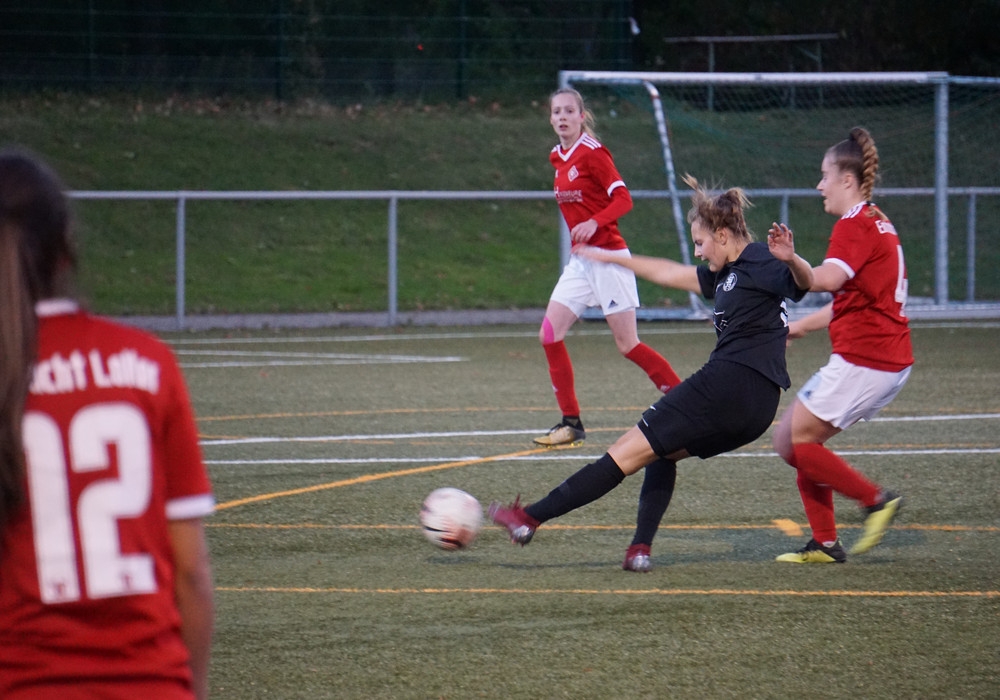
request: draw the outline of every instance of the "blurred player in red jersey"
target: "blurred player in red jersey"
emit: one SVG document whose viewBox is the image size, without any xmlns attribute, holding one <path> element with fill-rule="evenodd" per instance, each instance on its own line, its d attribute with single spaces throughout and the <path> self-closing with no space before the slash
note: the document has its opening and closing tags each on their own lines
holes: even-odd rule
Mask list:
<svg viewBox="0 0 1000 700">
<path fill-rule="evenodd" d="M 631 270 L 614 264 L 582 258 L 574 254 L 564 269 L 551 295 L 539 333 L 539 338 L 545 352 L 553 388 L 563 419 L 545 435 L 535 439 L 535 443 L 549 446 L 579 442 L 586 437 L 575 392 L 573 368 L 564 340 L 568 331 L 587 308 L 600 306 L 620 353 L 644 370 L 659 390 L 664 392 L 681 382 L 670 365 L 661 355 L 638 339 L 635 311 L 639 304 L 635 275 Z M 617 220 L 632 209 L 631 196 L 608 151 L 594 136 L 592 115 L 585 107 L 582 96 L 575 90 L 563 87 L 550 96 L 550 122 L 560 141 L 550 152 L 550 161 L 555 169 L 554 192 L 574 245 L 583 244 L 615 252 L 616 256 L 629 257 L 627 245 L 620 233 Z"/>
<path fill-rule="evenodd" d="M 907 280 L 902 248 L 896 230 L 882 211 L 871 200 L 879 163 L 878 153 L 869 131 L 856 126 L 847 139 L 830 148 L 823 159 L 818 190 L 822 193 L 825 211 L 837 217 L 823 263 L 814 269 L 813 291 L 834 292 L 833 303 L 789 326 L 790 339 L 828 327 L 832 346 L 831 360 L 803 385 L 792 405 L 783 414 L 773 436 L 773 445 L 783 459 L 798 470 L 797 483 L 813 536 L 803 549 L 777 557 L 778 561 L 797 563 L 843 563 L 847 558 L 836 531 L 833 496 L 834 491 L 858 502 L 866 514 L 863 534 L 849 552 L 862 555 L 880 542 L 899 509 L 903 498 L 873 483 L 825 446 L 827 440 L 860 420 L 870 420 L 896 396 L 908 379 L 914 359 L 906 314 Z M 784 224 L 774 224 L 771 231 L 788 229 Z"/>
<path fill-rule="evenodd" d="M 185 700 L 207 697 L 207 679 L 213 624 L 213 586 L 202 520 L 215 504 L 201 455 L 187 390 L 171 350 L 151 335 L 83 312 L 70 293 L 76 264 L 67 199 L 56 176 L 34 156 L 15 150 L 0 151 L 0 484 L 0 699 L 74 698 Z"/>
</svg>

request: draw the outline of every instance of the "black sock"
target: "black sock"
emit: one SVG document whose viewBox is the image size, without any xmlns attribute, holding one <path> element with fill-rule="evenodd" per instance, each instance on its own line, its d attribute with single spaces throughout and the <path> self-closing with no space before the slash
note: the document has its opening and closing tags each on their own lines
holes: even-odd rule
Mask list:
<svg viewBox="0 0 1000 700">
<path fill-rule="evenodd" d="M 631 544 L 651 545 L 663 516 L 671 500 L 675 485 L 676 475 L 676 462 L 661 458 L 645 466 L 644 480 L 640 493 L 636 521 L 636 530 Z"/>
<path fill-rule="evenodd" d="M 582 421 L 579 416 L 566 416 L 564 415 L 562 420 L 563 424 L 565 424 L 577 429 L 583 429 Z"/>
<path fill-rule="evenodd" d="M 624 480 L 625 475 L 612 458 L 607 453 L 597 461 L 587 465 L 572 475 L 542 499 L 526 507 L 525 512 L 530 516 L 542 522 L 558 517 L 600 498 L 612 490 Z"/>
</svg>

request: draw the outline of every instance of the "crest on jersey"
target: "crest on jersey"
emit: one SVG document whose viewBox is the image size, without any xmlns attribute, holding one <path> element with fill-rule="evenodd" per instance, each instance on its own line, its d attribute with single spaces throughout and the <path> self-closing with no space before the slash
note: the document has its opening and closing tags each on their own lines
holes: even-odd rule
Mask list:
<svg viewBox="0 0 1000 700">
<path fill-rule="evenodd" d="M 737 278 L 735 272 L 730 272 L 723 284 L 723 290 L 727 292 L 735 288 L 737 282 Z"/>
<path fill-rule="evenodd" d="M 570 182 L 574 181 L 579 175 L 579 173 L 575 165 L 570 168 L 567 176 Z"/>
</svg>

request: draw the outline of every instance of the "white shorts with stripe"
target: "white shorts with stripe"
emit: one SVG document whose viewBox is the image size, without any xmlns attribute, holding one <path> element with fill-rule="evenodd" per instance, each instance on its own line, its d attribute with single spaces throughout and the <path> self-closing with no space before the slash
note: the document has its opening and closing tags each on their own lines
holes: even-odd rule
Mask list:
<svg viewBox="0 0 1000 700">
<path fill-rule="evenodd" d="M 600 307 L 605 316 L 639 308 L 639 300 L 635 275 L 631 270 L 615 264 L 594 261 L 575 255 L 571 255 L 549 299 L 567 306 L 578 318 L 587 308 Z M 632 257 L 628 249 L 606 251 L 607 253 L 626 258 Z"/>
<path fill-rule="evenodd" d="M 871 420 L 878 412 L 892 401 L 906 383 L 910 374 L 911 366 L 897 372 L 877 370 L 852 364 L 838 354 L 832 354 L 827 364 L 814 374 L 798 392 L 797 397 L 812 414 L 840 429 L 846 429 L 860 420 Z"/>
</svg>

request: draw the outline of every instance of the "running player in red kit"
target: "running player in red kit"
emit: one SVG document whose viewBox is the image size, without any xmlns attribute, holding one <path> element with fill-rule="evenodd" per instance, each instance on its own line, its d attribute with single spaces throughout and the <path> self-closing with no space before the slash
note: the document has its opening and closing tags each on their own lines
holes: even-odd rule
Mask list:
<svg viewBox="0 0 1000 700">
<path fill-rule="evenodd" d="M 150 335 L 88 314 L 69 295 L 76 261 L 67 200 L 55 175 L 35 157 L 13 149 L 0 153 L 0 535 L 0 699 L 76 698 L 186 700 L 205 698 L 213 623 L 213 593 L 208 553 L 201 519 L 213 512 L 214 502 L 201 454 L 187 390 L 170 349 Z"/>
<path fill-rule="evenodd" d="M 819 189 L 827 212 L 837 217 L 823 263 L 814 269 L 813 291 L 834 292 L 834 302 L 790 326 L 790 339 L 828 326 L 833 352 L 828 362 L 800 390 L 795 401 L 783 414 L 773 436 L 773 446 L 783 459 L 798 470 L 797 483 L 812 532 L 812 539 L 800 550 L 778 556 L 777 561 L 796 563 L 843 563 L 847 557 L 836 531 L 833 492 L 857 501 L 866 515 L 863 534 L 850 551 L 862 555 L 880 542 L 899 509 L 903 498 L 869 480 L 824 445 L 828 439 L 860 420 L 870 420 L 897 395 L 907 381 L 914 360 L 906 314 L 907 280 L 902 248 L 896 230 L 884 213 L 871 202 L 879 161 L 875 143 L 868 131 L 856 126 L 847 139 L 829 148 L 822 162 Z M 773 224 L 772 232 L 789 230 L 784 224 Z"/>
<path fill-rule="evenodd" d="M 642 368 L 661 392 L 681 383 L 673 368 L 660 354 L 638 339 L 635 311 L 639 304 L 635 275 L 631 270 L 617 265 L 582 258 L 574 254 L 564 269 L 551 295 L 539 333 L 539 339 L 545 352 L 553 388 L 563 419 L 545 435 L 534 439 L 534 443 L 550 446 L 583 441 L 585 432 L 575 391 L 573 367 L 563 339 L 587 307 L 601 307 L 620 353 Z M 550 122 L 560 141 L 551 151 L 550 160 L 555 170 L 554 191 L 561 212 L 568 225 L 573 245 L 584 244 L 606 250 L 626 259 L 630 254 L 616 222 L 633 207 L 631 196 L 608 151 L 594 136 L 592 114 L 585 108 L 582 96 L 575 90 L 563 87 L 550 97 Z"/>
</svg>

